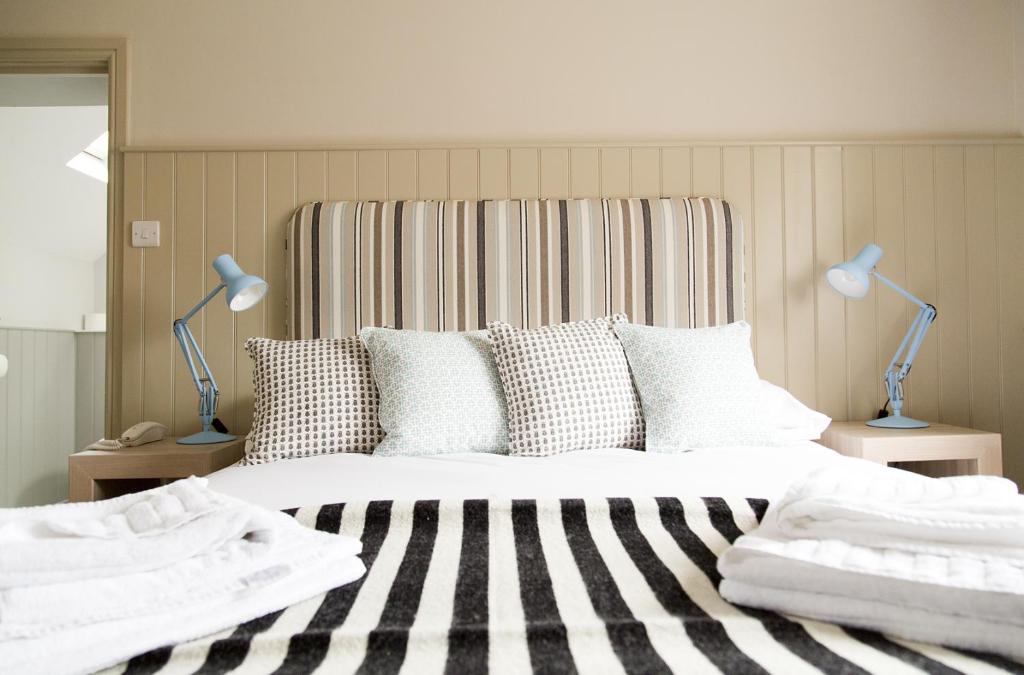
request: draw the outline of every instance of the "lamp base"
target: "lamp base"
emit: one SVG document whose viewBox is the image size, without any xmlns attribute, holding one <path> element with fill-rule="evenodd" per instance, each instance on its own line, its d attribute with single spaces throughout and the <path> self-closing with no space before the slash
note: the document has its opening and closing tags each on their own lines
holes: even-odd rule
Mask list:
<svg viewBox="0 0 1024 675">
<path fill-rule="evenodd" d="M 196 445 L 203 444 L 211 444 L 222 443 L 234 440 L 238 437 L 231 434 L 226 434 L 213 431 L 202 431 L 197 433 L 177 440 L 178 444 Z"/>
<path fill-rule="evenodd" d="M 867 421 L 865 425 L 878 428 L 905 429 L 912 429 L 929 427 L 929 423 L 900 415 L 894 415 L 886 417 Z"/>
</svg>

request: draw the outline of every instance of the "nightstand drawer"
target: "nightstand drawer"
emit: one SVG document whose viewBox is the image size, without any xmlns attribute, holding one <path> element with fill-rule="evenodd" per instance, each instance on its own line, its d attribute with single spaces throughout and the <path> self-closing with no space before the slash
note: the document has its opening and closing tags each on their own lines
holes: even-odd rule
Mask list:
<svg viewBox="0 0 1024 675">
<path fill-rule="evenodd" d="M 192 475 L 203 476 L 235 463 L 243 456 L 244 437 L 226 443 L 206 445 L 179 445 L 173 437 L 150 444 L 114 451 L 83 451 L 69 456 L 69 500 L 74 502 L 108 498 L 153 487 L 167 481 Z"/>
</svg>

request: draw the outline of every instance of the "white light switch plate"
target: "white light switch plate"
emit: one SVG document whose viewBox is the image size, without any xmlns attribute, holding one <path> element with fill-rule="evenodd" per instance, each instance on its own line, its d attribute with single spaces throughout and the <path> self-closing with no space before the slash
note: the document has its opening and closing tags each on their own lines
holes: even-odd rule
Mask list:
<svg viewBox="0 0 1024 675">
<path fill-rule="evenodd" d="M 132 247 L 157 247 L 160 243 L 160 221 L 132 221 Z"/>
</svg>

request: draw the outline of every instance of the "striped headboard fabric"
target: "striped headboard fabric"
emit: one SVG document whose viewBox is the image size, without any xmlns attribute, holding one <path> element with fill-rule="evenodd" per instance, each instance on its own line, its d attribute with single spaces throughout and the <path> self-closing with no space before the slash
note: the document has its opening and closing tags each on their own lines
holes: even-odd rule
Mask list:
<svg viewBox="0 0 1024 675">
<path fill-rule="evenodd" d="M 426 330 L 475 330 L 498 318 L 524 328 L 625 312 L 634 322 L 673 327 L 700 327 L 731 322 L 744 317 L 742 224 L 727 202 L 712 198 L 349 202 L 310 202 L 296 211 L 288 233 L 288 335 L 293 338 L 341 337 L 354 334 L 364 325 Z"/>
</svg>

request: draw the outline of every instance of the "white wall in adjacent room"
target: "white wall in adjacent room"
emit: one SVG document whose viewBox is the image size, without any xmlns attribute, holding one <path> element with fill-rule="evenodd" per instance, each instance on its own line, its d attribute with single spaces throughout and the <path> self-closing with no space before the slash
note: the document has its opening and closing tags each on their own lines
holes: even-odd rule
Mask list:
<svg viewBox="0 0 1024 675">
<path fill-rule="evenodd" d="M 0 107 L 0 283 L 0 327 L 73 330 L 81 329 L 83 314 L 96 312 L 96 295 L 104 295 L 105 279 L 95 275 L 96 262 L 106 254 L 106 184 L 67 167 L 65 163 L 106 130 L 107 110 L 105 106 L 62 106 Z"/>
</svg>

